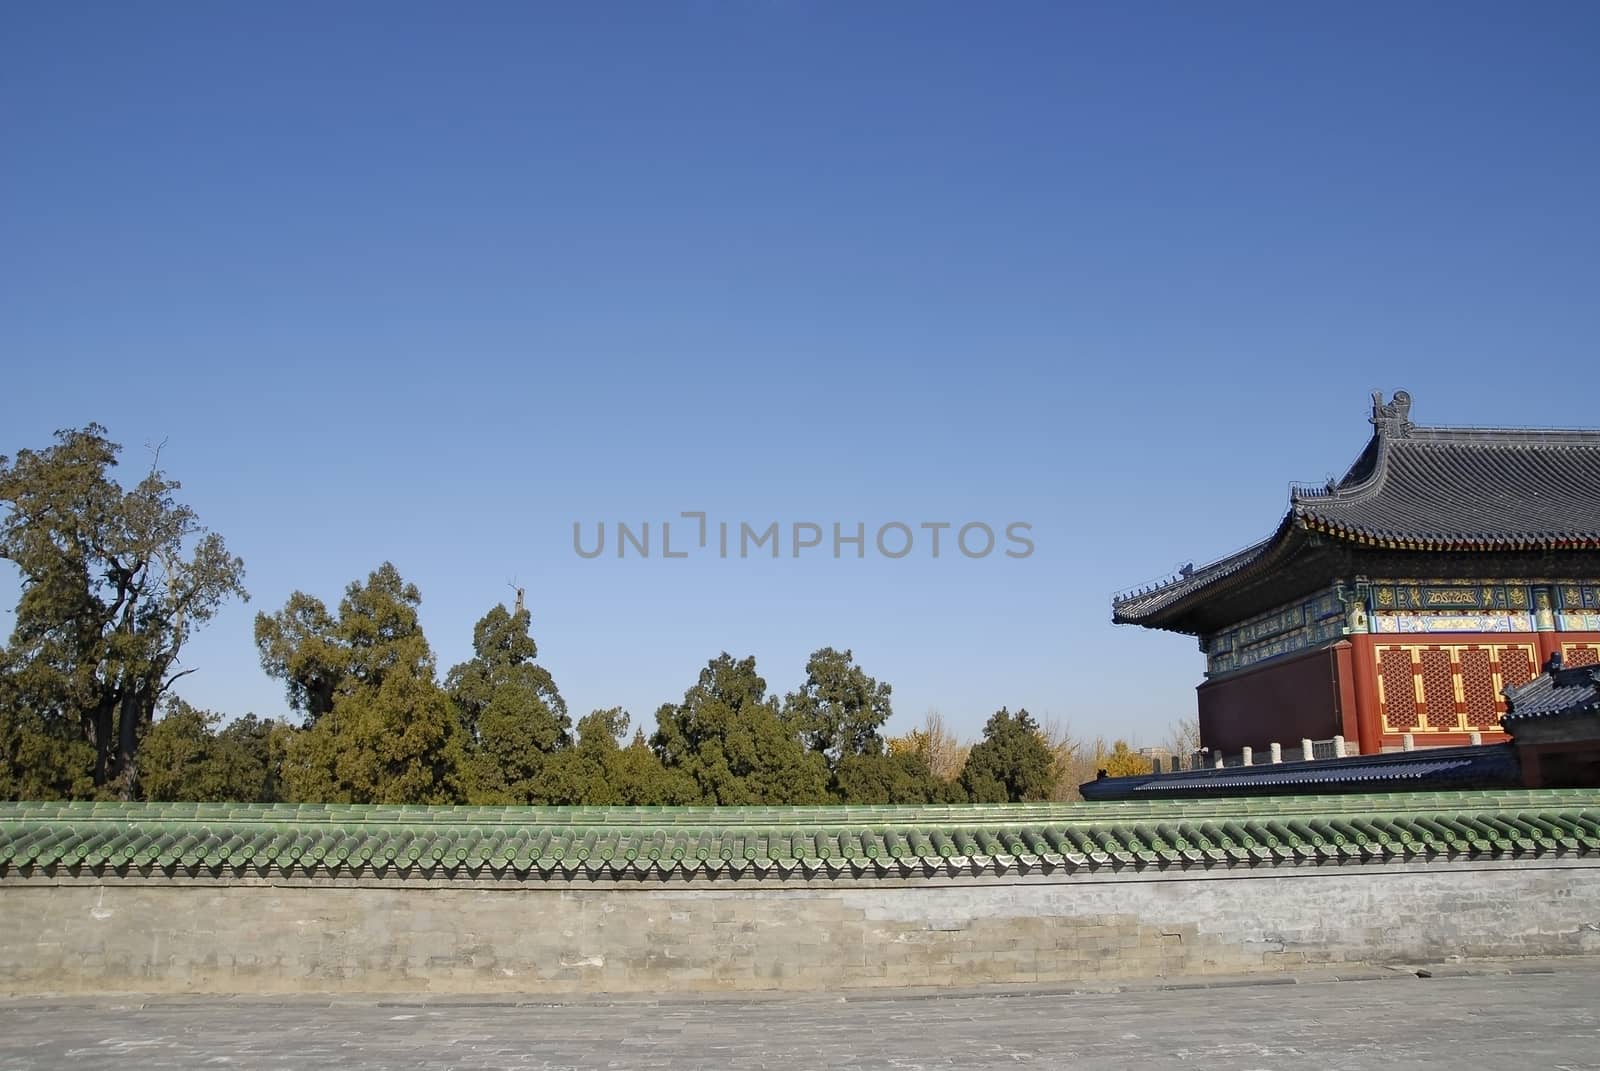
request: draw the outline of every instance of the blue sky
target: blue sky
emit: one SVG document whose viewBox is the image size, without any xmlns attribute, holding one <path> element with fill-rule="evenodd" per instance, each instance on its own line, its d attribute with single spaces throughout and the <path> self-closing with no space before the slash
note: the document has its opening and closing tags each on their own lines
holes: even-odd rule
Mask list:
<svg viewBox="0 0 1600 1071">
<path fill-rule="evenodd" d="M 1600 9 L 1591 4 L 1223 5 L 690 4 L 11 5 L 0 20 L 0 453 L 47 443 L 54 428 L 103 422 L 138 470 L 155 440 L 190 504 L 246 560 L 252 603 L 231 606 L 187 650 L 186 698 L 226 712 L 282 713 L 282 690 L 258 669 L 250 622 L 300 588 L 335 603 L 344 586 L 388 558 L 424 592 L 423 619 L 443 669 L 467 656 L 473 621 L 525 585 L 542 654 L 576 713 L 620 703 L 647 726 L 719 650 L 754 655 L 773 689 L 793 689 L 813 648 L 845 647 L 894 688 L 896 731 L 936 709 L 969 735 L 1002 703 L 1066 721 L 1079 733 L 1155 740 L 1193 705 L 1202 666 L 1193 639 L 1110 625 L 1111 592 L 1254 542 L 1282 517 L 1288 483 L 1341 472 L 1365 442 L 1370 390 L 1410 389 L 1418 423 L 1594 425 L 1590 381 L 1600 330 Z M 735 523 L 1031 523 L 1032 556 L 831 558 L 579 559 L 571 525 L 668 520 L 689 509 Z"/>
</svg>

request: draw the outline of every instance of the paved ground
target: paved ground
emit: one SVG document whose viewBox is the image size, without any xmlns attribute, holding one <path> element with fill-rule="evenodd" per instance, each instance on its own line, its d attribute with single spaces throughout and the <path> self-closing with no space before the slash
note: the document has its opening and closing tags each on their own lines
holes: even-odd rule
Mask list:
<svg viewBox="0 0 1600 1071">
<path fill-rule="evenodd" d="M 553 1003 L 454 999 L 63 998 L 0 1001 L 0 1069 L 225 1067 L 314 1069 L 319 1068 L 1014 1068 L 1021 1065 L 1080 1069 L 1178 1067 L 1251 1071 L 1443 1067 L 1465 1069 L 1600 1069 L 1600 965 L 1524 973 L 1419 977 L 1398 973 L 1347 980 L 1097 993 L 867 994 L 860 997 Z"/>
</svg>

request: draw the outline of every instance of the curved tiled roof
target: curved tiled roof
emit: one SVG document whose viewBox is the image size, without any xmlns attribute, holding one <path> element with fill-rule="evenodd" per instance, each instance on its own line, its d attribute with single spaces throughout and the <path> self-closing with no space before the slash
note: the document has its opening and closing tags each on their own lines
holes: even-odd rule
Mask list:
<svg viewBox="0 0 1600 1071">
<path fill-rule="evenodd" d="M 1573 717 L 1600 712 L 1600 666 L 1584 666 L 1550 671 L 1540 674 L 1521 686 L 1505 690 L 1509 710 L 1501 719 L 1502 724 L 1511 727 L 1522 722 L 1566 716 Z"/>
<path fill-rule="evenodd" d="M 1521 784 L 1520 767 L 1511 745 L 1496 744 L 1438 748 L 1336 759 L 1274 763 L 1100 779 L 1081 786 L 1085 798 L 1104 800 L 1148 798 L 1191 798 L 1269 795 L 1279 792 L 1372 792 L 1426 789 L 1505 788 Z"/>
<path fill-rule="evenodd" d="M 1326 489 L 1298 489 L 1291 495 L 1291 517 L 1302 527 L 1347 539 L 1406 549 L 1559 549 L 1600 547 L 1600 431 L 1547 432 L 1505 429 L 1416 428 L 1377 437 L 1378 449 L 1373 472 L 1361 481 Z"/>
<path fill-rule="evenodd" d="M 1184 604 L 1191 605 L 1243 577 L 1270 568 L 1313 533 L 1355 545 L 1396 550 L 1451 551 L 1600 549 L 1600 430 L 1414 427 L 1408 420 L 1410 398 L 1400 392 L 1395 403 L 1374 405 L 1375 434 L 1342 480 L 1319 487 L 1292 487 L 1287 514 L 1271 537 L 1212 564 L 1113 598 L 1113 622 L 1143 624 Z"/>
<path fill-rule="evenodd" d="M 894 878 L 1029 869 L 1062 870 L 1209 866 L 1309 861 L 1360 862 L 1420 858 L 1600 851 L 1600 790 L 1505 791 L 1233 800 L 949 807 L 813 808 L 510 808 L 150 804 L 0 804 L 0 877 L 140 878 L 190 876 L 362 877 L 383 880 L 474 878 L 502 881 Z"/>
<path fill-rule="evenodd" d="M 1197 570 L 1189 570 L 1142 588 L 1123 593 L 1114 600 L 1114 623 L 1135 623 L 1162 609 L 1260 562 L 1277 541 L 1275 536 Z"/>
</svg>

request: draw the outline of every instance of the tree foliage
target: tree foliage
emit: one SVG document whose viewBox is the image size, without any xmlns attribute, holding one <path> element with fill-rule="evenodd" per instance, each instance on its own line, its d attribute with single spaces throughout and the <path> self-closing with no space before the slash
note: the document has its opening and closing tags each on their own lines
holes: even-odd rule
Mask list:
<svg viewBox="0 0 1600 1071">
<path fill-rule="evenodd" d="M 273 802 L 280 798 L 277 777 L 286 726 L 246 715 L 217 730 L 220 715 L 194 708 L 180 698 L 169 699 L 164 715 L 153 725 L 141 749 L 141 784 L 145 799 L 162 801 Z"/>
<path fill-rule="evenodd" d="M 709 662 L 679 702 L 662 704 L 648 739 L 619 707 L 593 711 L 574 726 L 553 676 L 541 663 L 520 588 L 514 606 L 495 605 L 475 623 L 471 658 L 450 669 L 442 685 L 419 616 L 421 594 L 389 561 L 347 586 L 336 607 L 296 590 L 277 612 L 256 614 L 254 640 L 263 670 L 281 683 L 299 724 L 247 716 L 227 721 L 172 694 L 184 644 L 231 597 L 245 598 L 242 562 L 174 496 L 180 487 L 156 466 L 129 489 L 113 478 L 120 449 L 94 424 L 57 433 L 53 446 L 0 460 L 0 557 L 12 563 L 22 580 L 13 631 L 0 652 L 0 795 L 14 799 L 145 798 L 155 800 L 618 805 L 1002 802 L 1077 798 L 1077 786 L 1102 768 L 1112 775 L 1146 772 L 1149 763 L 1125 741 L 1082 743 L 1054 723 L 1041 728 L 1026 711 L 995 713 L 975 746 L 960 741 L 936 712 L 906 735 L 885 739 L 892 688 L 866 673 L 848 649 L 821 647 L 805 663 L 803 682 L 779 701 L 750 659 L 723 653 Z M 1187 754 L 1198 743 L 1192 719 L 1172 727 L 1173 750 Z"/>
<path fill-rule="evenodd" d="M 798 739 L 780 719 L 776 700 L 768 696 L 765 680 L 758 675 L 753 657 L 737 660 L 725 652 L 709 663 L 679 704 L 664 704 L 657 712 L 657 729 L 650 742 L 665 767 L 685 773 L 697 786 L 699 802 L 719 804 L 805 804 L 826 802 L 827 766 L 821 754 L 804 750 Z"/>
<path fill-rule="evenodd" d="M 1120 777 L 1152 773 L 1152 759 L 1134 751 L 1126 740 L 1115 740 L 1110 750 L 1102 750 L 1096 755 L 1095 764 L 1097 770 L 1104 769 L 1108 777 Z"/>
<path fill-rule="evenodd" d="M 848 756 L 842 760 L 834 776 L 835 794 L 840 802 L 852 804 L 905 804 L 966 802 L 966 792 L 958 783 L 941 779 L 934 774 L 924 752 L 905 749 L 894 752 Z"/>
<path fill-rule="evenodd" d="M 903 735 L 890 738 L 886 743 L 890 754 L 914 752 L 921 756 L 936 779 L 943 782 L 955 782 L 959 777 L 970 751 L 970 745 L 960 741 L 950 729 L 939 711 L 933 710 L 927 713 L 922 726 Z"/>
<path fill-rule="evenodd" d="M 75 718 L 44 713 L 22 703 L 16 691 L 4 677 L 0 677 L 0 797 L 8 799 L 49 800 L 93 798 L 101 794 L 94 782 L 95 750 Z"/>
<path fill-rule="evenodd" d="M 465 760 L 464 735 L 455 711 L 444 691 L 429 677 L 418 676 L 410 668 L 383 674 L 380 683 L 340 692 L 328 713 L 287 741 L 282 777 L 290 799 L 303 802 L 455 804 L 465 798 L 460 773 Z"/>
<path fill-rule="evenodd" d="M 454 803 L 464 799 L 463 774 L 468 755 L 467 735 L 455 705 L 434 678 L 434 658 L 419 621 L 420 591 L 402 578 L 393 564 L 385 562 L 362 582 L 349 583 L 335 619 L 317 598 L 296 591 L 277 615 L 258 614 L 255 639 L 264 670 L 286 682 L 290 705 L 306 714 L 306 727 L 286 740 L 282 778 L 288 797 L 297 801 L 376 803 Z"/>
<path fill-rule="evenodd" d="M 11 762 L 40 762 L 42 773 L 25 779 L 40 792 L 52 792 L 77 783 L 60 765 L 76 763 L 74 739 L 88 741 L 93 783 L 126 798 L 138 792 L 137 754 L 159 704 L 174 681 L 189 671 L 177 669 L 183 645 L 231 597 L 245 598 L 242 561 L 228 552 L 221 536 L 202 528 L 194 511 L 173 498 L 181 486 L 155 466 L 129 490 L 112 476 L 121 447 L 106 438 L 104 427 L 93 425 L 57 433 L 55 446 L 0 459 L 0 557 L 12 562 L 21 575 L 22 589 L 10 642 L 0 653 L 0 678 L 5 678 L 5 726 L 0 732 Z"/>
<path fill-rule="evenodd" d="M 256 646 L 266 674 L 285 681 L 290 707 L 303 713 L 311 726 L 332 709 L 340 696 L 380 688 L 388 674 L 398 671 L 414 679 L 432 679 L 434 659 L 416 614 L 422 598 L 415 585 L 404 582 L 394 564 L 386 562 L 370 574 L 366 582 L 349 583 L 335 619 L 319 598 L 296 591 L 277 614 L 258 613 L 255 623 Z"/>
<path fill-rule="evenodd" d="M 668 770 L 649 746 L 640 731 L 626 748 L 619 742 L 629 726 L 629 715 L 619 707 L 595 711 L 579 721 L 576 745 L 553 756 L 541 785 L 544 803 L 563 804 L 649 806 L 694 803 L 700 799 L 699 785 L 683 770 Z"/>
<path fill-rule="evenodd" d="M 530 632 L 531 616 L 519 603 L 514 611 L 498 604 L 477 623 L 474 632 L 474 659 L 451 668 L 446 685 L 468 737 L 468 797 L 473 803 L 541 803 L 547 789 L 539 783 L 550 756 L 570 746 L 570 721 L 565 704 L 549 671 L 535 662 L 537 647 Z"/>
<path fill-rule="evenodd" d="M 782 715 L 807 750 L 823 755 L 830 769 L 835 771 L 846 757 L 878 755 L 885 749 L 879 732 L 892 713 L 890 701 L 891 687 L 867 675 L 854 661 L 851 650 L 841 652 L 829 647 L 813 652 L 806 665 L 806 680 L 799 689 L 786 697 Z"/>
<path fill-rule="evenodd" d="M 972 747 L 959 780 L 973 802 L 992 803 L 1041 801 L 1049 798 L 1054 781 L 1052 774 L 1055 756 L 1041 734 L 1039 726 L 1025 709 L 1013 715 L 1003 707 L 986 724 L 982 740 Z"/>
</svg>

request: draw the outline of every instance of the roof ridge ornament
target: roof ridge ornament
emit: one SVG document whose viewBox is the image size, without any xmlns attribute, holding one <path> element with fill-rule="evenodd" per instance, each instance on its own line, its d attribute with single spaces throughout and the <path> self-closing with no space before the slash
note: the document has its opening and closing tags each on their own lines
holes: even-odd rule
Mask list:
<svg viewBox="0 0 1600 1071">
<path fill-rule="evenodd" d="M 1408 417 L 1412 400 L 1408 391 L 1402 389 L 1395 392 L 1391 401 L 1384 404 L 1382 391 L 1372 392 L 1373 406 L 1370 422 L 1374 425 L 1378 435 L 1399 438 L 1406 437 L 1414 426 Z"/>
</svg>

